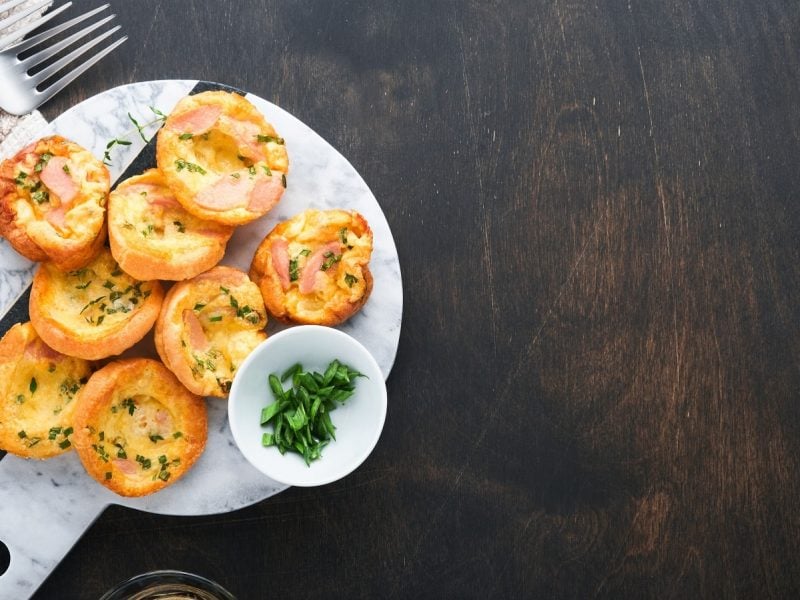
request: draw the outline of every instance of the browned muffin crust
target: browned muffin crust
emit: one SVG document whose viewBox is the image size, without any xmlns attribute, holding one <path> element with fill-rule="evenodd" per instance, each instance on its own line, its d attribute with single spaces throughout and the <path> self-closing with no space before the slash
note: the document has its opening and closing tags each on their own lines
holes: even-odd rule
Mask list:
<svg viewBox="0 0 800 600">
<path fill-rule="evenodd" d="M 141 496 L 160 490 L 181 478 L 201 456 L 207 440 L 207 412 L 203 399 L 185 389 L 165 366 L 153 359 L 138 358 L 114 361 L 93 374 L 79 396 L 74 415 L 74 432 L 72 440 L 79 457 L 90 476 L 106 487 L 123 496 Z"/>
<path fill-rule="evenodd" d="M 85 360 L 64 355 L 55 351 L 46 345 L 37 334 L 31 323 L 15 324 L 0 341 L 0 448 L 22 457 L 45 459 L 71 450 L 71 440 L 76 395 L 86 382 L 92 371 L 92 364 Z"/>
<path fill-rule="evenodd" d="M 363 216 L 355 211 L 309 209 L 275 226 L 258 246 L 251 263 L 250 276 L 259 286 L 269 313 L 280 320 L 304 324 L 337 325 L 347 320 L 362 308 L 372 291 L 373 280 L 369 265 L 373 244 L 372 232 Z"/>
<path fill-rule="evenodd" d="M 0 164 L 0 232 L 19 253 L 34 261 L 51 261 L 62 270 L 76 269 L 85 265 L 98 253 L 105 239 L 105 208 L 110 184 L 109 173 L 105 166 L 86 149 L 60 136 L 50 136 L 34 142 Z"/>
<path fill-rule="evenodd" d="M 42 263 L 34 276 L 29 305 L 29 312 L 32 323 L 40 337 L 51 347 L 65 354 L 91 360 L 117 355 L 140 341 L 152 327 L 157 317 L 163 298 L 163 288 L 158 280 L 142 282 L 131 277 L 120 268 L 106 247 L 96 258 L 82 269 L 66 272 L 61 271 L 50 263 Z"/>
</svg>

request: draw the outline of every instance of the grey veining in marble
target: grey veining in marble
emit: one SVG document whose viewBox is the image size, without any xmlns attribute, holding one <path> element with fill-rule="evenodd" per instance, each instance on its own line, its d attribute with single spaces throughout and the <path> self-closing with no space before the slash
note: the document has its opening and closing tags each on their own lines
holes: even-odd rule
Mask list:
<svg viewBox="0 0 800 600">
<path fill-rule="evenodd" d="M 88 477 L 74 452 L 47 461 L 31 462 L 8 455 L 0 463 L 0 539 L 8 545 L 12 556 L 10 568 L 0 579 L 0 598 L 28 598 L 104 508 L 112 503 L 164 514 L 187 515 L 221 513 L 246 506 L 284 490 L 286 486 L 267 479 L 247 463 L 233 443 L 228 425 L 225 401 L 209 399 L 209 437 L 205 453 L 187 475 L 173 485 L 149 497 L 130 499 L 120 498 Z M 285 111 L 258 97 L 247 95 L 286 140 L 291 163 L 287 191 L 278 206 L 269 215 L 236 231 L 222 262 L 246 270 L 256 246 L 276 223 L 307 208 L 353 208 L 364 215 L 373 230 L 375 245 L 370 266 L 374 277 L 374 291 L 360 314 L 341 327 L 372 351 L 386 378 L 391 369 L 398 347 L 402 313 L 402 286 L 397 253 L 389 227 L 379 205 L 362 178 L 344 158 L 312 130 Z M 145 145 L 128 118 L 129 111 L 141 124 L 153 119 L 152 106 L 166 113 L 197 83 L 193 80 L 137 83 L 107 91 L 76 106 L 55 120 L 44 133 L 59 133 L 92 150 L 95 155 L 101 158 L 108 142 L 117 137 L 131 141 L 131 146 L 116 145 L 111 148 L 111 179 L 116 180 Z M 0 245 L 0 315 L 4 314 L 30 281 L 34 267 L 4 243 Z M 283 327 L 271 322 L 268 331 L 273 333 Z"/>
</svg>

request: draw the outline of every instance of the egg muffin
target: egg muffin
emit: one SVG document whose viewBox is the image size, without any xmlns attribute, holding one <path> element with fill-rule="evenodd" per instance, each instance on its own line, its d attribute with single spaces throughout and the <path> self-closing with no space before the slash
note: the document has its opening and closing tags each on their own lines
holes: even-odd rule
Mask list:
<svg viewBox="0 0 800 600">
<path fill-rule="evenodd" d="M 251 351 L 267 337 L 263 330 L 267 322 L 265 307 L 258 288 L 244 272 L 230 267 L 218 266 L 192 279 L 175 284 L 167 294 L 156 324 L 155 343 L 157 351 L 164 363 L 190 391 L 204 396 L 227 397 L 237 368 Z"/>
<path fill-rule="evenodd" d="M 123 272 L 107 248 L 103 248 L 100 254 L 84 268 L 63 273 L 50 263 L 42 263 L 34 276 L 29 303 L 29 312 L 32 323 L 40 337 L 51 347 L 65 354 L 91 360 L 117 355 L 141 340 L 151 328 L 157 317 L 163 298 L 163 288 L 158 280 L 140 281 Z"/>
<path fill-rule="evenodd" d="M 179 101 L 158 133 L 157 144 L 157 165 L 175 196 L 186 210 L 200 218 L 231 225 L 239 225 L 252 221 L 268 212 L 280 199 L 286 186 L 288 159 L 284 141 L 256 107 L 239 94 L 220 91 L 209 91 L 186 97 Z"/>
<path fill-rule="evenodd" d="M 345 321 L 361 309 L 372 291 L 373 281 L 369 266 L 373 245 L 373 234 L 366 220 L 357 211 L 309 209 L 275 226 L 259 245 L 252 260 L 249 275 L 258 284 L 269 313 L 279 320 L 305 324 L 336 325 Z"/>
<path fill-rule="evenodd" d="M 105 208 L 110 186 L 109 173 L 105 166 L 86 149 L 60 136 L 50 136 L 34 142 L 0 164 L 0 232 L 19 253 L 33 261 L 52 261 L 59 269 L 70 270 L 85 266 L 99 251 L 105 239 Z"/>
<path fill-rule="evenodd" d="M 233 227 L 201 219 L 189 213 L 176 201 L 158 169 L 150 169 L 121 183 L 110 193 L 108 205 L 108 232 L 111 251 L 121 268 L 132 277 L 142 280 L 156 279 L 171 280 L 188 279 L 216 265 L 223 256 L 228 242 L 233 232 Z"/>
<path fill-rule="evenodd" d="M 109 489 L 122 496 L 141 496 L 155 492 L 175 482 L 187 472 L 202 454 L 207 440 L 207 410 L 203 399 L 185 389 L 165 366 L 153 359 L 136 358 L 111 362 L 93 374 L 79 396 L 74 413 L 74 430 L 72 441 L 82 463 L 90 476 Z"/>
<path fill-rule="evenodd" d="M 57 352 L 46 345 L 37 334 L 30 322 L 14 325 L 0 341 L 0 448 L 19 456 L 31 458 L 49 458 L 71 450 L 71 436 L 73 432 L 73 414 L 76 404 L 75 397 L 86 382 L 92 371 L 92 364 L 86 360 L 70 357 Z"/>
</svg>

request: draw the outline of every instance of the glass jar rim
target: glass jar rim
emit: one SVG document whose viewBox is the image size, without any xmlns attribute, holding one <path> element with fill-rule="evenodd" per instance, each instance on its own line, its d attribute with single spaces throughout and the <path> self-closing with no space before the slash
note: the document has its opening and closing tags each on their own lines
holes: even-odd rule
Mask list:
<svg viewBox="0 0 800 600">
<path fill-rule="evenodd" d="M 169 593 L 175 593 L 206 594 L 207 600 L 237 600 L 232 594 L 214 581 L 196 574 L 177 570 L 156 570 L 137 575 L 119 583 L 103 595 L 99 600 L 120 600 L 147 599 L 150 592 L 162 594 Z M 204 595 L 186 596 L 205 600 Z"/>
</svg>

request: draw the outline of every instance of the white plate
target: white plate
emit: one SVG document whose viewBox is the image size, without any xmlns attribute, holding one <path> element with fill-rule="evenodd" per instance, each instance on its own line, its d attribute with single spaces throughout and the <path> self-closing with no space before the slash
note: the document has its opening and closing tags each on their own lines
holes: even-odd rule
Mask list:
<svg viewBox="0 0 800 600">
<path fill-rule="evenodd" d="M 0 462 L 0 539 L 11 549 L 11 567 L 0 579 L 0 597 L 24 597 L 33 591 L 95 518 L 110 503 L 166 514 L 187 515 L 220 513 L 244 507 L 284 490 L 288 486 L 267 479 L 247 462 L 232 442 L 224 401 L 209 399 L 209 441 L 202 457 L 184 478 L 162 491 L 143 498 L 122 499 L 88 477 L 74 452 L 38 463 L 7 455 Z M 307 208 L 351 208 L 363 213 L 374 233 L 374 250 L 370 265 L 375 280 L 372 295 L 360 313 L 339 328 L 365 345 L 387 378 L 397 352 L 402 316 L 402 287 L 398 256 L 392 235 L 378 202 L 352 165 L 310 128 L 274 104 L 248 93 L 245 97 L 258 107 L 285 140 L 290 162 L 287 190 L 277 207 L 262 219 L 236 230 L 222 263 L 247 270 L 254 250 L 266 233 L 277 223 Z M 145 147 L 128 114 L 142 125 L 155 117 L 149 106 L 168 114 L 178 101 L 194 89 L 219 85 L 191 80 L 172 80 L 136 83 L 115 88 L 88 99 L 59 116 L 41 135 L 56 133 L 73 140 L 102 157 L 110 140 L 117 138 L 132 142 L 128 146 L 116 144 L 110 149 L 112 182 L 118 178 Z M 0 282 L 7 303 L 3 309 L 31 282 L 30 265 L 4 243 L 0 247 Z M 145 129 L 147 137 L 155 134 L 155 125 Z M 271 322 L 268 333 L 282 328 Z"/>
</svg>

